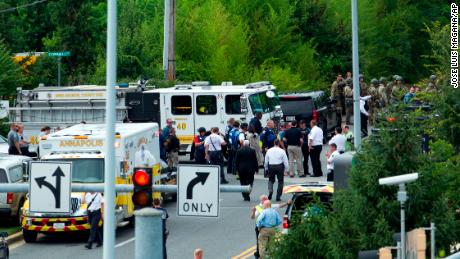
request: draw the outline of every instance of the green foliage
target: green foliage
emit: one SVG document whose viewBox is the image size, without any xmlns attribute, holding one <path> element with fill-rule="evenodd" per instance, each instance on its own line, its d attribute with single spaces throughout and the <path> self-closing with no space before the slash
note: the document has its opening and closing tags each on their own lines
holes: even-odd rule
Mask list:
<svg viewBox="0 0 460 259">
<path fill-rule="evenodd" d="M 281 84 L 281 89 L 323 89 L 329 87 L 329 83 L 336 73 L 351 70 L 351 27 L 350 0 L 315 0 L 311 1 L 289 0 L 254 0 L 250 1 L 230 0 L 214 0 L 196 1 L 177 1 L 176 56 L 177 77 L 179 81 L 208 80 L 216 84 L 225 81 L 245 84 L 255 78 L 270 79 Z M 449 5 L 440 0 L 364 0 L 359 2 L 359 23 L 361 63 L 362 71 L 370 77 L 393 74 L 399 74 L 409 81 L 417 81 L 427 76 L 430 66 L 425 66 L 424 62 L 443 64 L 449 60 L 446 55 L 447 50 Z M 105 83 L 106 0 L 84 0 L 80 1 L 62 0 L 46 2 L 0 15 L 0 37 L 5 38 L 5 44 L 14 52 L 71 50 L 73 56 L 63 59 L 63 84 L 92 83 Z M 118 75 L 120 80 L 134 80 L 142 76 L 158 79 L 163 78 L 163 0 L 119 0 L 118 5 Z M 48 76 L 51 65 L 50 60 L 35 69 L 40 79 L 27 78 L 25 86 L 30 87 L 39 81 L 50 82 L 52 78 L 41 76 L 40 69 Z M 22 4 L 28 1 L 0 0 L 0 9 Z"/>
<path fill-rule="evenodd" d="M 333 207 L 332 212 L 311 225 L 307 221 L 295 226 L 286 237 L 279 241 L 275 258 L 284 258 L 289 253 L 300 254 L 299 258 L 355 258 L 359 250 L 371 250 L 386 246 L 392 246 L 392 235 L 400 230 L 399 205 L 396 199 L 397 186 L 381 186 L 377 183 L 379 178 L 415 172 L 419 172 L 419 179 L 407 187 L 409 199 L 406 205 L 406 225 L 408 230 L 429 226 L 430 222 L 435 222 L 437 228 L 436 247 L 450 252 L 450 246 L 460 241 L 460 223 L 458 215 L 460 204 L 458 200 L 460 181 L 460 157 L 454 149 L 456 139 L 447 139 L 441 130 L 442 124 L 429 122 L 434 119 L 433 115 L 439 107 L 435 103 L 433 112 L 405 112 L 403 107 L 395 107 L 392 113 L 396 118 L 396 122 L 382 122 L 377 126 L 381 129 L 378 134 L 373 134 L 364 141 L 361 148 L 354 157 L 355 162 L 350 173 L 349 188 L 334 194 Z M 434 140 L 430 142 L 430 153 L 421 153 L 420 135 L 427 132 L 441 132 L 433 136 Z M 305 240 L 323 249 L 320 255 L 306 247 L 296 250 L 296 240 Z M 445 104 L 448 96 L 438 96 L 440 102 Z M 417 120 L 422 115 L 426 116 L 424 121 Z M 448 118 L 452 121 L 452 115 L 447 113 Z M 447 101 L 447 107 L 453 105 Z"/>
<path fill-rule="evenodd" d="M 22 79 L 19 65 L 14 63 L 11 57 L 12 56 L 10 51 L 1 39 L 0 41 L 0 96 L 9 96 L 15 93 L 16 87 L 21 86 Z"/>
</svg>

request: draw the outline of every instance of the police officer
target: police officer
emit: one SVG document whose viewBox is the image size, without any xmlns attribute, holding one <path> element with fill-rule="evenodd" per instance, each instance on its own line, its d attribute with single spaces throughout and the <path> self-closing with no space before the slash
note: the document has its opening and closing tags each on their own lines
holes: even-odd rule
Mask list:
<svg viewBox="0 0 460 259">
<path fill-rule="evenodd" d="M 372 98 L 368 101 L 369 109 L 369 124 L 373 125 L 375 121 L 375 115 L 377 111 L 378 105 L 378 90 L 377 90 L 379 82 L 376 78 L 374 78 L 371 80 L 371 84 L 369 88 L 368 89 L 368 93 L 371 97 Z"/>
<path fill-rule="evenodd" d="M 277 137 L 274 131 L 274 124 L 273 120 L 269 120 L 267 123 L 267 127 L 265 127 L 261 134 L 260 139 L 262 142 L 262 147 L 264 156 L 268 149 L 269 149 L 274 146 L 274 142 L 277 138 Z"/>
<path fill-rule="evenodd" d="M 338 102 L 336 104 L 337 111 L 337 115 L 341 118 L 343 108 L 344 106 L 344 101 L 343 88 L 345 87 L 345 83 L 341 74 L 338 74 L 336 79 L 333 83 L 331 87 L 331 97 Z"/>
<path fill-rule="evenodd" d="M 363 74 L 360 74 L 359 76 L 360 92 L 360 93 L 364 93 L 365 95 L 369 94 L 367 92 L 368 87 L 366 83 L 365 84 L 365 79 Z"/>
<path fill-rule="evenodd" d="M 353 113 L 353 88 L 352 79 L 348 79 L 347 82 L 347 84 L 344 90 L 345 100 L 345 104 L 346 120 L 346 124 L 351 125 L 352 125 L 351 121 L 351 117 Z M 337 125 L 340 126 L 342 125 Z"/>
<path fill-rule="evenodd" d="M 397 76 L 396 79 L 396 84 L 394 84 L 392 88 L 391 99 L 393 103 L 400 101 L 402 101 L 401 100 L 406 92 L 405 86 L 403 84 L 403 79 L 401 76 Z"/>
<path fill-rule="evenodd" d="M 228 145 L 229 143 L 228 150 L 228 157 L 227 174 L 236 174 L 235 165 L 235 159 L 236 153 L 238 149 L 240 146 L 239 138 L 240 132 L 239 130 L 240 124 L 237 120 L 233 124 L 233 128 L 230 130 L 228 140 Z"/>
<path fill-rule="evenodd" d="M 380 109 L 384 108 L 388 104 L 388 100 L 386 92 L 386 79 L 385 77 L 381 77 L 379 80 L 378 95 L 379 103 L 379 107 Z"/>
<path fill-rule="evenodd" d="M 88 242 L 85 246 L 88 249 L 92 249 L 92 245 L 95 241 L 98 247 L 102 246 L 102 238 L 99 227 L 99 223 L 101 219 L 101 207 L 103 206 L 103 202 L 102 193 L 91 192 L 89 193 L 85 193 L 84 199 L 84 203 L 87 204 L 88 221 L 90 225 L 90 234 Z"/>
<path fill-rule="evenodd" d="M 434 93 L 437 92 L 438 89 L 436 79 L 437 79 L 436 75 L 431 75 L 430 78 L 430 80 L 427 86 L 426 91 L 426 92 L 430 93 Z"/>
<path fill-rule="evenodd" d="M 194 142 L 195 150 L 195 156 L 194 156 L 196 164 L 206 164 L 205 153 L 205 146 L 204 146 L 206 135 L 205 137 L 206 130 L 203 126 L 198 129 L 199 135 L 195 136 Z"/>
</svg>

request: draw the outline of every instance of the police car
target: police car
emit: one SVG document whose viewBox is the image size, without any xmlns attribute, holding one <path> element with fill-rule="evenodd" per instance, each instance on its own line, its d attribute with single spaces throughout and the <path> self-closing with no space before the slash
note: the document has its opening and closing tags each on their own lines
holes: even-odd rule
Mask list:
<svg viewBox="0 0 460 259">
<path fill-rule="evenodd" d="M 284 217 L 283 215 L 282 233 L 287 234 L 291 226 L 296 223 L 291 219 L 301 216 L 301 218 L 306 218 L 312 213 L 321 213 L 321 209 L 315 206 L 314 203 L 315 195 L 323 205 L 327 209 L 331 207 L 334 188 L 333 183 L 307 183 L 305 184 L 299 184 L 286 186 L 282 189 L 284 194 L 292 194 L 291 202 L 289 202 Z"/>
</svg>

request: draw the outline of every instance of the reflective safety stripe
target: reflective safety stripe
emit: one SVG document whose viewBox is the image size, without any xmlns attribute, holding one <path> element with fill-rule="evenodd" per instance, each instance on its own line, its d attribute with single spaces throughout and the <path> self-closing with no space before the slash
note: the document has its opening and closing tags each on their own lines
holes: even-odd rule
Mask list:
<svg viewBox="0 0 460 259">
<path fill-rule="evenodd" d="M 256 210 L 259 214 L 259 215 L 260 217 L 260 215 L 263 211 L 264 210 L 262 205 L 258 204 L 260 205 L 257 205 L 255 206 Z M 255 217 L 255 221 L 256 220 L 259 218 L 257 217 Z"/>
</svg>

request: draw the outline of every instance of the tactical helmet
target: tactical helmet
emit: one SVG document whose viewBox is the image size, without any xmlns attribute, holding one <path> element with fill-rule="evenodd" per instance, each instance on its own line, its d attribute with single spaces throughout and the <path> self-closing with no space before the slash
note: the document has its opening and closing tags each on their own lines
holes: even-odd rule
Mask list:
<svg viewBox="0 0 460 259">
<path fill-rule="evenodd" d="M 206 132 L 206 129 L 204 127 L 200 127 L 198 130 L 198 132 L 202 133 L 200 132 Z"/>
<path fill-rule="evenodd" d="M 379 82 L 381 83 L 385 83 L 387 81 L 386 77 L 380 77 Z"/>
<path fill-rule="evenodd" d="M 376 85 L 377 85 L 379 81 L 375 78 L 374 77 L 371 81 L 371 84 Z"/>
<path fill-rule="evenodd" d="M 431 75 L 430 78 L 431 81 L 435 81 L 437 79 L 436 75 Z"/>
</svg>

